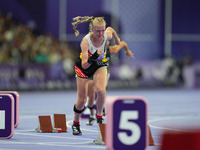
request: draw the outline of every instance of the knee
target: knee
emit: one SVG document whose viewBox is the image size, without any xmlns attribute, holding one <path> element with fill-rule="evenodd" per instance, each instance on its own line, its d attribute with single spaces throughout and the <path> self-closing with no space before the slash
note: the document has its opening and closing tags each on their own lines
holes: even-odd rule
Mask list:
<svg viewBox="0 0 200 150">
<path fill-rule="evenodd" d="M 78 99 L 78 100 L 75 105 L 77 109 L 81 110 L 82 109 L 83 109 L 87 100 L 87 98 L 81 98 L 83 99 Z"/>
<path fill-rule="evenodd" d="M 85 102 L 83 101 L 79 101 L 76 103 L 76 107 L 81 109 L 81 107 L 82 109 L 85 104 Z"/>
<path fill-rule="evenodd" d="M 105 96 L 104 95 L 106 94 L 106 90 L 103 88 L 97 88 L 96 91 L 97 95 Z"/>
</svg>

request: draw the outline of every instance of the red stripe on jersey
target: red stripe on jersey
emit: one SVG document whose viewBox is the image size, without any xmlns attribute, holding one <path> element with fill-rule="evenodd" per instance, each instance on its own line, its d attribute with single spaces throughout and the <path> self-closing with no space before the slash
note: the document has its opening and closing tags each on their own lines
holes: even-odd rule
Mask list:
<svg viewBox="0 0 200 150">
<path fill-rule="evenodd" d="M 90 57 L 92 54 L 88 49 L 88 56 Z"/>
</svg>

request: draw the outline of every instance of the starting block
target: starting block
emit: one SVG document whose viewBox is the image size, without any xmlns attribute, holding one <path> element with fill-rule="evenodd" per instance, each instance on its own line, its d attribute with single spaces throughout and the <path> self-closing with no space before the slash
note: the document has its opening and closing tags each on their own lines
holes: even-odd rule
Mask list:
<svg viewBox="0 0 200 150">
<path fill-rule="evenodd" d="M 65 114 L 54 114 L 54 127 L 52 126 L 51 117 L 50 115 L 44 116 L 38 116 L 39 122 L 38 128 L 34 129 L 38 132 L 42 132 L 47 133 L 55 132 L 58 133 L 67 132 L 66 119 L 66 118 Z"/>
<path fill-rule="evenodd" d="M 62 130 L 62 132 L 67 132 L 66 117 L 66 115 L 64 114 L 54 114 L 54 127 L 57 128 L 61 128 Z"/>
<path fill-rule="evenodd" d="M 12 138 L 11 137 L 13 136 L 14 132 L 14 99 L 12 95 L 10 94 L 0 94 L 0 139 Z"/>
<path fill-rule="evenodd" d="M 107 104 L 106 102 L 107 110 L 107 115 L 106 136 L 105 140 L 107 149 L 113 149 L 117 150 L 126 149 L 132 149 L 143 150 L 147 149 L 148 143 L 149 143 L 147 119 L 148 108 L 147 101 L 142 97 L 108 97 Z"/>
<path fill-rule="evenodd" d="M 200 142 L 199 144 L 200 138 L 200 131 L 194 131 L 190 132 L 165 132 L 162 136 L 162 140 L 161 149 L 159 150 L 199 150 L 200 148 Z"/>
<path fill-rule="evenodd" d="M 38 117 L 39 121 L 39 125 L 37 129 L 35 129 L 39 132 L 53 132 L 53 129 L 51 121 L 51 117 L 49 116 L 40 116 Z"/>
<path fill-rule="evenodd" d="M 106 124 L 98 124 L 99 130 L 99 134 L 98 138 L 93 141 L 96 145 L 97 144 L 103 145 L 106 144 L 106 138 L 105 140 L 106 136 L 106 131 L 105 133 L 106 129 Z"/>
<path fill-rule="evenodd" d="M 154 142 L 151 132 L 149 125 L 146 126 L 148 126 L 148 130 L 149 140 L 149 146 L 155 146 L 156 144 Z"/>
</svg>

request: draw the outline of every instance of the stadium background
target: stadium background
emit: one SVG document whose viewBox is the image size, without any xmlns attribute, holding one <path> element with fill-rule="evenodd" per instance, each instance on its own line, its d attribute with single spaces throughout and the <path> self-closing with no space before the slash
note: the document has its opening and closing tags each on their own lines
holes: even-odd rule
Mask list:
<svg viewBox="0 0 200 150">
<path fill-rule="evenodd" d="M 81 33 L 79 37 L 75 37 L 71 23 L 73 17 L 80 16 L 104 16 L 108 26 L 111 26 L 119 33 L 120 39 L 126 41 L 130 50 L 135 54 L 135 59 L 126 59 L 123 50 L 117 55 L 112 58 L 111 71 L 111 77 L 109 83 L 108 88 L 112 89 L 121 88 L 146 88 L 159 87 L 200 88 L 200 54 L 199 50 L 200 44 L 200 19 L 199 6 L 200 2 L 196 0 L 140 0 L 97 0 L 99 1 L 89 0 L 85 1 L 81 0 L 16 0 L 0 0 L 0 90 L 48 90 L 75 89 L 76 86 L 73 67 L 75 58 L 78 57 L 80 50 L 79 46 L 81 38 L 88 32 L 88 23 L 82 24 L 77 27 Z"/>
</svg>

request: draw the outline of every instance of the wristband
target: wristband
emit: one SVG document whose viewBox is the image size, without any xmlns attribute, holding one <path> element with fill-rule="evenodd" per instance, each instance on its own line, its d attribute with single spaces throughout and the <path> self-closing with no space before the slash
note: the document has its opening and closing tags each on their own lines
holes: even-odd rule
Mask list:
<svg viewBox="0 0 200 150">
<path fill-rule="evenodd" d="M 98 55 L 97 50 L 93 55 L 88 58 L 88 63 L 91 64 L 99 57 L 99 53 Z"/>
</svg>

